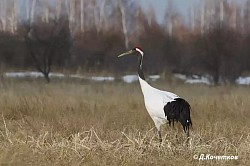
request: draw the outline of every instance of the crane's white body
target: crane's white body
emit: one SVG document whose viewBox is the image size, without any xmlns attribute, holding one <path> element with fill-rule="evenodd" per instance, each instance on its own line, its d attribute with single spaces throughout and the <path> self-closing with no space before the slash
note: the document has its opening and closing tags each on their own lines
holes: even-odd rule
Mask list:
<svg viewBox="0 0 250 166">
<path fill-rule="evenodd" d="M 138 75 L 140 84 L 144 98 L 145 106 L 149 114 L 154 122 L 157 129 L 159 131 L 161 125 L 166 123 L 167 122 L 167 118 L 164 112 L 164 106 L 168 103 L 172 101 L 175 101 L 173 100 L 180 97 L 173 93 L 160 90 L 157 89 L 149 85 L 146 81 L 142 79 L 141 79 Z"/>
<path fill-rule="evenodd" d="M 145 80 L 145 78 L 142 69 L 142 62 L 144 53 L 143 52 L 139 47 L 137 47 L 120 55 L 117 57 L 121 57 L 125 55 L 131 55 L 137 53 L 137 56 L 139 52 L 138 61 L 138 76 L 140 84 L 144 98 L 145 106 L 150 116 L 154 122 L 156 127 L 158 131 L 160 142 L 162 142 L 162 139 L 160 130 L 160 126 L 168 121 L 169 121 L 169 125 L 175 121 L 179 121 L 182 125 L 185 132 L 186 132 L 188 137 L 189 137 L 189 126 L 192 125 L 190 114 L 190 107 L 189 103 L 175 94 L 170 92 L 159 90 L 149 85 Z"/>
</svg>

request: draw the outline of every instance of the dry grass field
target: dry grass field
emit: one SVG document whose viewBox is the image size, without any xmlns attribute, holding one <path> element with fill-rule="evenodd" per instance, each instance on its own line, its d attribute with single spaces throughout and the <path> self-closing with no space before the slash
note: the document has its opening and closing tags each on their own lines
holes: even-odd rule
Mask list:
<svg viewBox="0 0 250 166">
<path fill-rule="evenodd" d="M 180 125 L 175 125 L 174 129 L 166 125 L 162 129 L 164 136 L 163 144 L 159 144 L 153 122 L 148 115 L 145 109 L 141 91 L 138 83 L 126 84 L 121 82 L 111 83 L 89 83 L 70 81 L 54 81 L 50 84 L 29 80 L 24 81 L 10 80 L 0 82 L 0 165 L 68 165 L 72 166 L 83 165 L 124 165 L 128 166 L 135 165 L 151 166 L 158 165 L 248 165 L 250 161 L 250 87 L 229 86 L 225 87 L 211 87 L 199 85 L 176 85 L 165 82 L 151 83 L 155 87 L 175 92 L 189 101 L 192 107 L 192 117 L 193 125 L 190 141 L 186 141 Z M 239 160 L 195 160 L 192 156 L 201 154 L 237 156 Z"/>
</svg>

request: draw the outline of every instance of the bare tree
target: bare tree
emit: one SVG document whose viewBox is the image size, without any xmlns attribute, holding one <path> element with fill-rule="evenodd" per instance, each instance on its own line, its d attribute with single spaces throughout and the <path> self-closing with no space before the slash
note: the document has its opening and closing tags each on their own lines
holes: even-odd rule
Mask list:
<svg viewBox="0 0 250 166">
<path fill-rule="evenodd" d="M 155 24 L 156 19 L 155 12 L 153 6 L 151 6 L 153 5 L 149 6 L 149 8 L 147 12 L 147 17 L 149 26 L 151 26 L 154 22 Z"/>
<path fill-rule="evenodd" d="M 193 4 L 191 4 L 190 11 L 190 22 L 192 34 L 194 32 L 195 28 L 195 12 Z"/>
<path fill-rule="evenodd" d="M 164 19 L 168 35 L 171 36 L 173 36 L 173 33 L 176 27 L 180 22 L 180 16 L 176 9 L 175 9 L 174 5 L 174 1 L 172 0 L 168 0 L 168 5 L 165 13 L 165 17 Z"/>
<path fill-rule="evenodd" d="M 250 30 L 250 1 L 247 1 L 245 6 L 244 7 L 244 20 L 243 18 L 244 24 L 244 30 L 245 32 L 249 32 Z"/>
<path fill-rule="evenodd" d="M 29 0 L 26 0 L 25 3 L 26 16 L 26 20 L 29 20 L 30 18 L 30 4 Z"/>
<path fill-rule="evenodd" d="M 199 70 L 212 76 L 215 85 L 222 83 L 229 82 L 234 83 L 234 80 L 241 74 L 242 70 L 240 59 L 242 59 L 242 54 L 241 34 L 236 31 L 226 27 L 221 27 L 219 22 L 218 24 L 212 28 L 205 33 L 198 41 L 195 45 L 199 51 L 196 55 L 198 59 Z"/>
<path fill-rule="evenodd" d="M 11 34 L 15 33 L 17 26 L 17 2 L 16 0 L 12 0 L 6 1 L 8 0 L 4 0 L 0 1 L 0 29 L 3 31 L 7 31 L 13 33 Z"/>
<path fill-rule="evenodd" d="M 47 24 L 49 21 L 49 4 L 48 0 L 44 0 L 44 20 Z"/>
<path fill-rule="evenodd" d="M 70 3 L 70 11 L 69 16 L 70 26 L 71 30 L 75 24 L 75 0 L 71 0 Z"/>
<path fill-rule="evenodd" d="M 120 0 L 119 3 L 119 5 L 121 13 L 122 24 L 122 28 L 124 36 L 125 43 L 125 47 L 128 48 L 128 33 L 127 26 L 126 17 L 126 13 L 125 8 L 122 2 L 122 0 Z"/>
<path fill-rule="evenodd" d="M 80 0 L 80 28 L 81 32 L 84 32 L 84 1 L 82 0 Z"/>
<path fill-rule="evenodd" d="M 61 0 L 57 0 L 56 3 L 56 18 L 59 19 L 61 15 L 62 5 L 62 1 Z"/>
<path fill-rule="evenodd" d="M 7 4 L 6 6 L 6 0 L 2 1 L 0 3 L 1 14 L 0 12 L 1 16 L 1 28 L 4 32 L 6 29 L 6 25 L 7 21 L 6 14 L 6 8 Z"/>
<path fill-rule="evenodd" d="M 174 15 L 173 2 L 172 0 L 168 0 L 168 5 L 167 10 L 165 15 L 165 19 L 167 24 L 167 30 L 169 35 L 172 36 L 173 32 L 173 19 Z"/>
<path fill-rule="evenodd" d="M 34 17 L 36 4 L 37 0 L 33 0 L 32 3 L 31 12 L 30 21 L 31 25 L 34 21 Z"/>
<path fill-rule="evenodd" d="M 106 14 L 105 11 L 106 0 L 103 0 L 100 6 L 100 13 L 99 18 L 100 16 L 99 21 L 99 32 L 102 27 L 103 27 L 105 19 L 104 21 L 104 19 Z"/>
<path fill-rule="evenodd" d="M 205 33 L 204 32 L 205 22 L 205 5 L 204 2 L 201 6 L 201 34 Z"/>
<path fill-rule="evenodd" d="M 224 0 L 220 0 L 220 19 L 221 25 L 223 23 L 224 19 Z"/>
<path fill-rule="evenodd" d="M 58 52 L 59 52 L 66 49 L 64 48 L 69 48 L 70 44 L 70 35 L 68 27 L 68 21 L 66 21 L 62 19 L 58 20 L 50 21 L 50 23 L 45 23 L 37 22 L 30 25 L 26 25 L 27 31 L 25 38 L 27 49 L 34 63 L 37 70 L 43 74 L 47 82 L 50 82 L 49 73 L 51 72 L 51 68 Z M 64 57 L 59 57 L 62 58 Z"/>
</svg>

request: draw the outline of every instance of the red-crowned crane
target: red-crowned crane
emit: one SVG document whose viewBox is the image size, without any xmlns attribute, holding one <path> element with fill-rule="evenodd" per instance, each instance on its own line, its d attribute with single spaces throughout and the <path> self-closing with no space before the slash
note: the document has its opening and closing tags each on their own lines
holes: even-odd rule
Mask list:
<svg viewBox="0 0 250 166">
<path fill-rule="evenodd" d="M 158 132 L 160 142 L 162 142 L 162 138 L 160 130 L 161 125 L 166 123 L 168 121 L 170 126 L 172 122 L 174 126 L 174 121 L 180 122 L 183 127 L 184 132 L 188 135 L 186 136 L 189 137 L 189 128 L 192 124 L 190 113 L 191 108 L 188 102 L 181 98 L 175 94 L 170 92 L 159 90 L 151 86 L 146 82 L 142 69 L 142 64 L 144 53 L 141 48 L 137 47 L 135 47 L 135 48 L 131 50 L 119 55 L 118 57 L 121 57 L 127 55 L 137 55 L 138 57 L 138 76 L 140 84 L 144 98 L 145 106 L 149 114 L 154 122 Z"/>
</svg>

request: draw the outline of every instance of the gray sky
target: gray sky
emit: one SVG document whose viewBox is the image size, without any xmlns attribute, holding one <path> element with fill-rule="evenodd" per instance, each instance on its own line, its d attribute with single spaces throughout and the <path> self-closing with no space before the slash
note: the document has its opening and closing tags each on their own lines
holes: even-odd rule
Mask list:
<svg viewBox="0 0 250 166">
<path fill-rule="evenodd" d="M 167 0 L 139 0 L 144 9 L 147 9 L 148 6 L 151 5 L 154 7 L 157 19 L 159 23 L 162 23 L 164 16 L 165 11 L 167 6 Z M 184 15 L 188 16 L 188 12 L 192 3 L 196 6 L 198 6 L 205 0 L 173 0 L 175 7 L 178 11 Z M 247 0 L 229 0 L 227 1 L 232 2 L 240 4 L 244 4 Z"/>
</svg>

